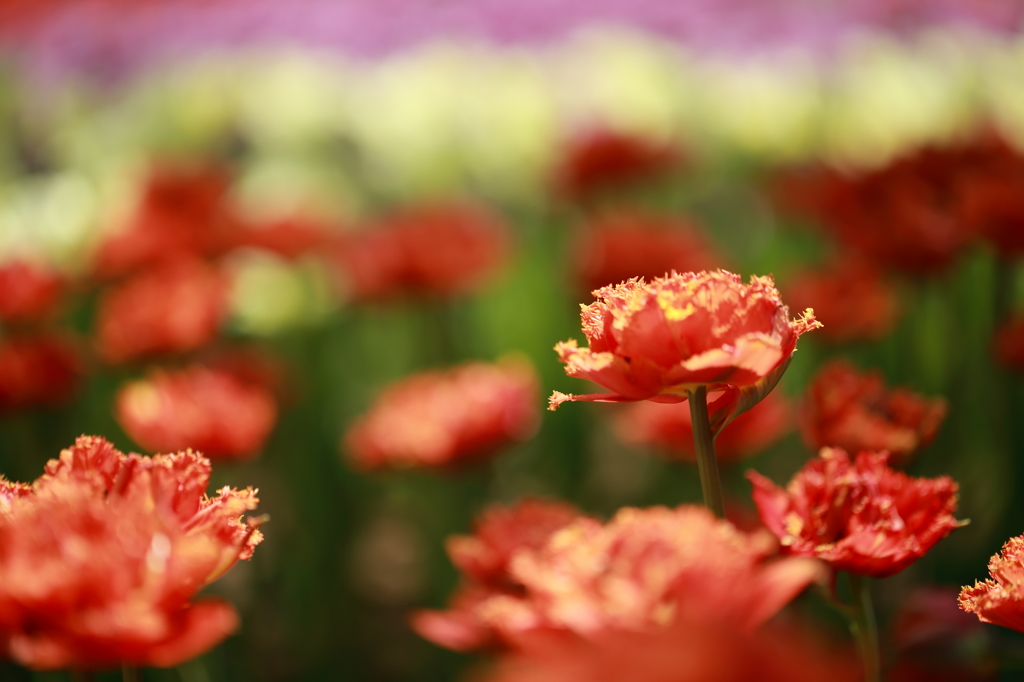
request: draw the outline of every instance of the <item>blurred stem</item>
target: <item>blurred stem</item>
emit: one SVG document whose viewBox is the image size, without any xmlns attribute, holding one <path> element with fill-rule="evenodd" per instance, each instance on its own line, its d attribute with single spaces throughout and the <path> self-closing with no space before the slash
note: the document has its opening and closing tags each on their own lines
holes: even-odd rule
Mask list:
<svg viewBox="0 0 1024 682">
<path fill-rule="evenodd" d="M 141 678 L 138 668 L 131 665 L 125 664 L 122 668 L 122 676 L 123 682 L 140 682 Z"/>
<path fill-rule="evenodd" d="M 858 575 L 850 574 L 851 585 L 855 602 L 854 616 L 850 623 L 850 629 L 856 641 L 864 668 L 865 676 L 865 682 L 881 682 L 881 670 L 878 632 L 871 597 L 869 580 Z"/>
<path fill-rule="evenodd" d="M 688 394 L 695 450 L 705 506 L 720 518 L 724 518 L 724 504 L 720 477 L 714 445 L 714 434 L 712 433 L 707 405 L 707 391 L 705 386 L 699 386 Z"/>
<path fill-rule="evenodd" d="M 69 671 L 70 679 L 74 682 L 92 682 L 94 678 L 92 671 L 73 669 Z"/>
</svg>

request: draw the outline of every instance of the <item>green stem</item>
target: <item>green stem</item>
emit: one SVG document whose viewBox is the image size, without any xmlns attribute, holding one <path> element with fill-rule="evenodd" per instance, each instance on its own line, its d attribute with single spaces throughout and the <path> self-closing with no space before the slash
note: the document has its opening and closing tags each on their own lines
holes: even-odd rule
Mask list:
<svg viewBox="0 0 1024 682">
<path fill-rule="evenodd" d="M 850 574 L 850 579 L 855 601 L 855 617 L 850 623 L 850 629 L 856 641 L 865 672 L 865 682 L 881 682 L 881 666 L 878 633 L 871 597 L 869 580 L 857 575 Z"/>
<path fill-rule="evenodd" d="M 123 682 L 140 682 L 141 678 L 139 669 L 134 666 L 125 663 L 122 668 L 122 678 Z"/>
<path fill-rule="evenodd" d="M 73 669 L 68 672 L 71 682 L 93 682 L 94 676 L 92 672 L 85 670 Z"/>
<path fill-rule="evenodd" d="M 696 457 L 705 506 L 721 519 L 725 517 L 721 483 L 714 445 L 714 434 L 712 433 L 707 405 L 707 391 L 705 386 L 699 386 L 688 394 Z"/>
</svg>

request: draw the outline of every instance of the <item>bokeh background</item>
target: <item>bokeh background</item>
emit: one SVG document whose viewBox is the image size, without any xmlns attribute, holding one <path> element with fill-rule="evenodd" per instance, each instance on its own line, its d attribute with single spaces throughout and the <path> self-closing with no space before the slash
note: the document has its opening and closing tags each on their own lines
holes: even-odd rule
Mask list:
<svg viewBox="0 0 1024 682">
<path fill-rule="evenodd" d="M 723 472 L 738 515 L 749 506 L 748 466 L 783 484 L 810 455 L 795 418 L 808 381 L 832 357 L 881 372 L 888 383 L 948 400 L 948 414 L 932 444 L 906 467 L 915 476 L 950 474 L 961 484 L 961 517 L 972 520 L 921 561 L 878 587 L 883 633 L 916 585 L 961 586 L 984 576 L 987 558 L 1024 527 L 1024 396 L 1012 337 L 996 355 L 996 331 L 1024 305 L 1024 275 L 1008 243 L 1024 241 L 1024 36 L 1024 9 L 1016 0 L 690 2 L 304 1 L 6 1 L 0 8 L 0 269 L 22 263 L 57 278 L 55 300 L 29 322 L 5 319 L 0 344 L 57 333 L 74 350 L 66 376 L 15 381 L 27 371 L 13 355 L 0 360 L 0 471 L 13 480 L 30 480 L 80 433 L 104 435 L 124 450 L 152 452 L 129 436 L 115 408 L 119 390 L 154 368 L 233 360 L 271 388 L 278 416 L 254 457 L 214 461 L 214 485 L 256 486 L 270 521 L 255 556 L 209 588 L 240 609 L 242 629 L 217 649 L 174 670 L 144 670 L 145 680 L 445 680 L 467 674 L 479 661 L 429 645 L 406 625 L 411 609 L 442 606 L 458 581 L 443 544 L 488 504 L 533 496 L 564 499 L 605 518 L 622 506 L 699 502 L 697 469 L 622 436 L 617 405 L 573 405 L 542 413 L 549 391 L 589 392 L 584 383 L 565 376 L 551 347 L 580 334 L 578 304 L 593 300 L 588 290 L 624 277 L 707 267 L 774 276 L 787 303 L 815 306 L 828 329 L 858 315 L 876 323 L 839 338 L 809 333 L 777 390 L 790 407 L 782 435 Z M 535 411 L 504 447 L 460 466 L 369 469 L 356 465 L 346 433 L 390 384 L 415 372 L 499 359 L 532 365 L 537 376 Z M 212 338 L 183 351 L 118 356 L 101 337 L 104 301 L 131 276 L 159 271 L 177 251 L 161 243 L 119 270 L 109 244 L 157 214 L 171 230 L 210 236 L 230 217 L 247 236 L 209 250 L 180 247 L 228 282 Z M 1006 240 L 971 232 L 950 188 L 974 144 L 1002 159 Z M 989 626 L 965 635 L 964 658 L 986 661 L 986 679 L 1016 679 L 1024 665 L 1024 639 Z M 422 231 L 409 246 L 434 274 L 387 281 L 388 247 L 373 240 L 400 223 Z M 482 241 L 444 243 L 452 214 L 494 228 Z M 886 173 L 879 189 L 836 200 L 828 185 Z M 808 269 L 844 276 L 848 285 L 800 287 Z M 843 624 L 808 596 L 801 605 L 844 638 Z M 855 238 L 879 229 L 893 236 L 895 256 Z M 66 680 L 5 664 L 4 680 Z M 126 316 L 123 334 L 141 338 L 158 320 Z M 627 230 L 620 242 L 603 241 L 601 220 Z M 640 229 L 652 225 L 674 237 L 651 245 Z M 179 178 L 162 200 L 152 188 L 159 177 Z M 441 413 L 478 409 L 449 396 Z M 863 223 L 835 227 L 851 210 L 853 200 Z M 24 279 L 0 279 L 0 300 Z M 127 306 L 132 311 L 158 305 L 150 296 Z M 854 260 L 870 270 L 842 270 Z"/>
</svg>

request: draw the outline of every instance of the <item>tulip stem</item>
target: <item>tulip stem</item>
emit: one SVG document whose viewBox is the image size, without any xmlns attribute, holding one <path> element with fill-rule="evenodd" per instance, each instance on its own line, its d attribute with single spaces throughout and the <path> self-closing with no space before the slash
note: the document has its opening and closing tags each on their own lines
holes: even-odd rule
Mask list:
<svg viewBox="0 0 1024 682">
<path fill-rule="evenodd" d="M 724 504 L 720 477 L 714 445 L 714 436 L 712 432 L 707 404 L 707 386 L 700 386 L 688 393 L 694 443 L 705 506 L 719 518 L 724 518 Z"/>
<path fill-rule="evenodd" d="M 850 574 L 851 587 L 854 594 L 855 604 L 854 618 L 850 622 L 851 631 L 857 643 L 865 674 L 865 682 L 881 682 L 881 669 L 878 634 L 871 596 L 869 580 L 858 575 Z"/>
<path fill-rule="evenodd" d="M 93 682 L 94 676 L 91 671 L 78 669 L 73 669 L 69 671 L 69 675 L 72 682 Z"/>
<path fill-rule="evenodd" d="M 138 667 L 127 664 L 122 665 L 122 678 L 123 682 L 140 682 L 141 678 Z"/>
</svg>

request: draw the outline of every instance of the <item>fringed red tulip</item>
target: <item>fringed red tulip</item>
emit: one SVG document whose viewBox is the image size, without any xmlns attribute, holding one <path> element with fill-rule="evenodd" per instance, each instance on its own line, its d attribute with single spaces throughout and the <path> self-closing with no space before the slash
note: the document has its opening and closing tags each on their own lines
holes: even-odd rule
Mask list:
<svg viewBox="0 0 1024 682">
<path fill-rule="evenodd" d="M 1001 552 L 991 557 L 988 567 L 991 578 L 982 582 L 976 581 L 974 586 L 965 586 L 959 594 L 959 606 L 966 612 L 975 614 L 983 622 L 995 624 L 1024 633 L 1024 535 L 1009 539 L 1003 546 Z"/>
<path fill-rule="evenodd" d="M 819 558 L 833 567 L 860 576 L 885 577 L 898 573 L 924 555 L 940 540 L 965 523 L 955 519 L 958 485 L 947 476 L 931 479 L 915 478 L 887 467 L 888 453 L 860 452 L 853 461 L 843 450 L 826 448 L 799 471 L 784 490 L 752 470 L 747 474 L 754 486 L 753 497 L 764 525 L 778 537 L 785 555 Z"/>
<path fill-rule="evenodd" d="M 215 497 L 205 497 L 210 471 L 208 460 L 193 452 L 147 457 L 121 454 L 102 438 L 83 437 L 46 466 L 46 472 L 32 486 L 0 485 L 0 641 L 6 654 L 21 665 L 40 670 L 71 668 L 85 670 L 121 666 L 172 666 L 205 652 L 237 628 L 237 617 L 231 606 L 218 600 L 191 601 L 198 590 L 225 573 L 238 559 L 248 559 L 262 538 L 255 521 L 241 517 L 257 505 L 255 491 L 222 488 Z"/>
</svg>

